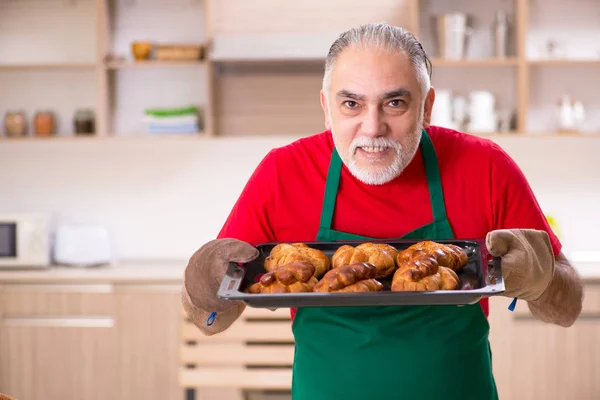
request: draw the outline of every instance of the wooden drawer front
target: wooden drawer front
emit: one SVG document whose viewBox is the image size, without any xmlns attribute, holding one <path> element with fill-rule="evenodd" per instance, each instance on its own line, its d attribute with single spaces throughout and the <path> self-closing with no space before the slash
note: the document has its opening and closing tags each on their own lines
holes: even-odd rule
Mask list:
<svg viewBox="0 0 600 400">
<path fill-rule="evenodd" d="M 587 321 L 593 321 L 600 322 L 600 284 L 596 283 L 587 283 L 584 288 L 584 298 L 581 313 L 576 323 Z M 517 319 L 527 319 L 534 318 L 527 305 L 526 301 L 519 300 L 514 311 L 514 317 Z"/>
<path fill-rule="evenodd" d="M 1 307 L 0 312 L 4 318 L 12 316 L 26 317 L 31 316 L 76 316 L 113 315 L 115 311 L 115 302 L 112 285 L 108 284 L 4 284 L 0 290 L 0 301 Z"/>
<path fill-rule="evenodd" d="M 205 336 L 184 316 L 182 327 L 182 341 L 180 349 L 180 359 L 181 365 L 180 382 L 185 387 L 227 387 L 251 390 L 256 389 L 289 390 L 291 386 L 292 369 L 294 354 L 294 340 L 291 328 L 291 320 L 288 308 L 274 311 L 247 308 L 242 315 L 229 329 L 217 335 Z"/>
</svg>

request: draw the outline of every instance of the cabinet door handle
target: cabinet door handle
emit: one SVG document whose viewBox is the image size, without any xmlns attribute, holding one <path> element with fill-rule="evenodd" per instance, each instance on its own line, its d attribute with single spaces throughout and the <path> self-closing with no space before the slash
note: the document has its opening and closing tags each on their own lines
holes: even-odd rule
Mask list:
<svg viewBox="0 0 600 400">
<path fill-rule="evenodd" d="M 111 317 L 6 317 L 1 320 L 1 326 L 22 327 L 65 327 L 88 328 L 110 328 L 115 326 L 115 320 Z"/>
</svg>

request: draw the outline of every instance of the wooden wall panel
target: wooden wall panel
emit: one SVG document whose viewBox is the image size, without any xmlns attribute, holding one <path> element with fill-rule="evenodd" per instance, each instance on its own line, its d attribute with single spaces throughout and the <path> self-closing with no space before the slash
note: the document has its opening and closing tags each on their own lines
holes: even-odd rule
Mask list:
<svg viewBox="0 0 600 400">
<path fill-rule="evenodd" d="M 264 66 L 260 68 L 244 67 L 240 65 L 230 66 L 220 74 L 215 87 L 217 102 L 217 123 L 219 127 L 219 135 L 272 135 L 291 134 L 304 136 L 324 131 L 324 118 L 319 99 L 322 79 L 322 64 L 313 64 L 297 65 Z"/>
<path fill-rule="evenodd" d="M 306 0 L 302 2 L 274 0 L 252 0 L 248 1 L 230 0 L 210 0 L 210 20 L 213 34 L 230 34 L 276 32 L 286 33 L 319 31 L 323 32 L 340 31 L 361 23 L 382 21 L 398 25 L 409 25 L 411 16 L 409 0 L 374 0 L 362 2 L 349 2 L 345 0 Z"/>
</svg>

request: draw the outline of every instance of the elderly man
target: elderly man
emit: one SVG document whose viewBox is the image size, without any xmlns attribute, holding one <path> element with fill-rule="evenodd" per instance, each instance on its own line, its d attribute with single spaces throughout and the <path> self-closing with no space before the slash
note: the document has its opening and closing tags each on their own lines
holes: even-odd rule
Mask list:
<svg viewBox="0 0 600 400">
<path fill-rule="evenodd" d="M 494 142 L 452 130 L 429 125 L 435 94 L 428 72 L 429 61 L 420 43 L 408 31 L 384 24 L 369 24 L 344 32 L 332 45 L 326 59 L 321 99 L 327 130 L 271 151 L 254 171 L 216 240 L 203 245 L 191 258 L 185 273 L 183 303 L 190 316 L 207 336 L 223 331 L 244 311 L 244 304 L 217 299 L 216 291 L 229 261 L 246 262 L 257 257 L 257 250 L 249 243 L 274 242 L 392 239 L 427 239 L 434 240 L 484 237 L 491 254 L 502 256 L 506 288 L 504 295 L 525 300 L 537 319 L 567 327 L 577 319 L 582 305 L 582 283 L 561 251 L 561 245 L 547 223 L 527 181 L 515 162 Z M 485 298 L 478 304 L 468 306 L 334 307 L 291 309 L 296 347 L 293 371 L 292 394 L 296 400 L 321 399 L 497 399 L 488 338 L 488 302 Z M 209 313 L 216 311 L 218 320 L 210 327 L 204 326 Z"/>
</svg>

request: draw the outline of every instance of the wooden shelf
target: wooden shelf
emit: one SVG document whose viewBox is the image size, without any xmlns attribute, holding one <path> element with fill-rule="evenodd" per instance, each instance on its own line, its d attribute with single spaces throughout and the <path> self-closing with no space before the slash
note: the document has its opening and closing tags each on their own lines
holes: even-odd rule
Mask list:
<svg viewBox="0 0 600 400">
<path fill-rule="evenodd" d="M 76 62 L 74 63 L 35 63 L 13 64 L 0 64 L 0 70 L 28 70 L 33 69 L 37 70 L 50 69 L 91 69 L 97 67 L 98 64 L 94 63 L 81 62 L 81 63 Z"/>
<path fill-rule="evenodd" d="M 119 134 L 97 135 L 83 135 L 79 136 L 75 135 L 62 135 L 43 137 L 34 136 L 16 137 L 17 138 L 11 137 L 0 136 L 0 141 L 9 142 L 47 141 L 116 141 L 139 140 L 155 141 L 166 140 L 197 140 L 211 136 L 210 134 L 202 132 L 198 133 L 183 134 L 177 133 L 151 134 L 138 133 L 140 134 Z"/>
<path fill-rule="evenodd" d="M 432 58 L 431 60 L 433 67 L 450 66 L 468 67 L 491 66 L 515 66 L 519 64 L 519 58 L 509 57 L 508 58 L 504 58 L 476 59 L 464 59 L 460 60 L 437 58 Z"/>
<path fill-rule="evenodd" d="M 130 69 L 138 69 L 161 68 L 193 68 L 205 65 L 204 60 L 190 61 L 153 61 L 110 61 L 105 63 L 105 68 L 109 70 Z"/>
<path fill-rule="evenodd" d="M 232 57 L 228 58 L 211 59 L 212 62 L 218 64 L 224 64 L 229 63 L 234 64 L 238 64 L 250 63 L 254 64 L 291 63 L 324 63 L 325 59 L 324 57 L 269 57 L 263 58 L 241 57 Z"/>
<path fill-rule="evenodd" d="M 84 103 L 95 109 L 98 132 L 133 131 L 137 125 L 122 122 L 140 114 L 140 110 L 160 104 L 195 103 L 202 109 L 202 117 L 207 133 L 195 135 L 115 135 L 80 137 L 30 138 L 34 140 L 59 140 L 154 139 L 165 140 L 211 136 L 239 137 L 261 135 L 296 135 L 300 132 L 313 133 L 323 128 L 323 116 L 318 100 L 318 92 L 321 86 L 323 61 L 331 44 L 343 30 L 361 23 L 386 20 L 394 25 L 407 27 L 421 39 L 426 47 L 432 46 L 428 25 L 423 23 L 425 17 L 442 9 L 441 3 L 436 5 L 416 0 L 377 0 L 372 3 L 343 8 L 342 0 L 331 0 L 325 5 L 264 0 L 258 3 L 230 0 L 182 1 L 172 5 L 173 14 L 166 15 L 167 10 L 149 10 L 140 4 L 131 4 L 124 8 L 108 0 L 95 0 L 95 54 L 86 56 L 99 62 L 54 62 L 0 64 L 0 70 L 70 70 L 74 72 L 91 71 L 95 76 L 84 84 L 91 91 Z M 464 78 L 464 84 L 456 84 L 463 91 L 504 89 L 500 95 L 502 106 L 516 111 L 516 131 L 527 132 L 533 104 L 530 98 L 533 77 L 532 66 L 600 66 L 600 59 L 527 59 L 529 27 L 535 8 L 528 0 L 514 0 L 510 11 L 513 15 L 514 40 L 509 58 L 453 59 L 431 58 L 434 69 L 438 69 L 436 89 Z M 205 59 L 196 61 L 102 61 L 109 52 L 129 57 L 131 40 L 152 40 L 157 28 L 163 41 L 177 41 L 176 36 L 165 39 L 163 33 L 194 26 L 194 39 L 207 44 Z M 111 74 L 106 71 L 139 70 L 156 71 L 161 88 L 153 93 L 144 74 Z M 148 30 L 135 21 L 161 17 L 161 25 Z M 509 134 L 500 133 L 481 136 L 553 137 L 565 134 Z M 483 5 L 472 12 L 492 18 L 492 14 Z M 461 0 L 459 8 L 472 7 L 467 0 Z M 314 19 L 315 7 L 321 7 L 319 20 Z M 70 106 L 62 114 L 71 113 L 76 106 Z M 68 82 L 60 85 L 61 90 L 71 87 Z M 73 52 L 71 57 L 81 58 L 81 52 Z M 139 14 L 133 13 L 130 7 L 139 7 Z M 140 94 L 140 87 L 147 91 L 148 95 Z M 530 124 L 529 129 L 545 129 L 536 127 Z M 485 54 L 480 48 L 475 54 Z M 122 12 L 123 19 L 116 18 Z M 573 137 L 589 135 L 567 135 Z"/>
<path fill-rule="evenodd" d="M 527 60 L 527 63 L 531 65 L 567 65 L 565 66 L 573 65 L 571 66 L 581 65 L 600 66 L 600 59 L 539 59 L 537 60 Z"/>
<path fill-rule="evenodd" d="M 0 142 L 22 142 L 49 141 L 72 142 L 97 141 L 195 141 L 212 138 L 216 139 L 220 138 L 209 132 L 199 132 L 201 133 L 181 134 L 177 133 L 151 134 L 138 133 L 134 134 L 124 134 L 86 135 L 79 136 L 73 135 L 64 135 L 45 137 L 30 136 L 15 138 L 0 136 Z M 583 140 L 587 139 L 596 140 L 600 140 L 600 132 L 577 133 L 539 132 L 507 132 L 485 133 L 471 133 L 467 131 L 465 132 L 471 135 L 483 138 L 495 139 L 502 138 L 519 140 L 524 138 L 541 139 L 555 138 Z M 249 134 L 241 136 L 231 136 L 225 135 L 220 137 L 225 139 L 240 138 L 265 138 L 264 134 Z M 297 133 L 295 134 L 282 134 L 281 137 L 295 137 L 299 138 L 304 135 Z M 312 134 L 315 132 L 306 132 L 306 135 Z"/>
</svg>

